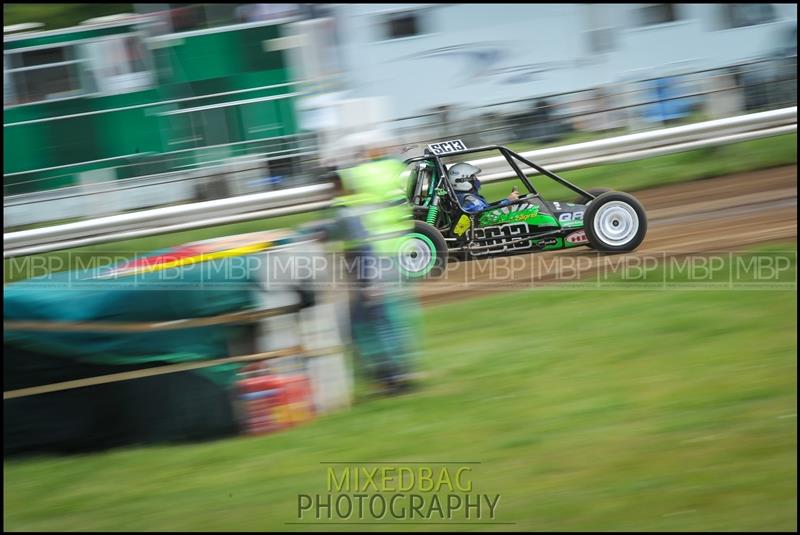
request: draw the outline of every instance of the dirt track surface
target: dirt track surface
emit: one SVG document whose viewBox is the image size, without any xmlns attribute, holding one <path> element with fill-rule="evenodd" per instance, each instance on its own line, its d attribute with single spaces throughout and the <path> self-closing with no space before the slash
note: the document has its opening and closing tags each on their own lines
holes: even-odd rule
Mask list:
<svg viewBox="0 0 800 535">
<path fill-rule="evenodd" d="M 524 254 L 516 256 L 476 261 L 451 263 L 443 279 L 423 282 L 418 288 L 418 295 L 424 305 L 494 293 L 580 280 L 637 258 L 643 260 L 737 251 L 768 243 L 797 239 L 797 166 L 787 166 L 778 168 L 666 186 L 635 192 L 635 196 L 643 203 L 648 215 L 648 233 L 642 245 L 633 253 L 622 255 L 603 255 L 584 247 L 571 250 Z"/>
</svg>

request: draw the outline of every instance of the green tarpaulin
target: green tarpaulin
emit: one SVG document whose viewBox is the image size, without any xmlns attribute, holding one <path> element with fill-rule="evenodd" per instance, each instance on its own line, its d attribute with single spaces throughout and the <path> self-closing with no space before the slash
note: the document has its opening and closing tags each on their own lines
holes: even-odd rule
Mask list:
<svg viewBox="0 0 800 535">
<path fill-rule="evenodd" d="M 101 448 L 124 443 L 184 440 L 216 436 L 236 431 L 231 399 L 236 364 L 63 391 L 4 401 L 5 454 L 42 449 L 65 451 Z M 179 267 L 106 279 L 97 277 L 103 270 L 84 270 L 58 273 L 7 285 L 4 289 L 4 321 L 157 322 L 212 316 L 256 308 L 259 290 L 244 255 Z M 82 332 L 41 332 L 4 329 L 4 391 L 176 362 L 220 358 L 229 355 L 228 339 L 241 333 L 245 327 L 230 325 L 136 333 Z"/>
</svg>

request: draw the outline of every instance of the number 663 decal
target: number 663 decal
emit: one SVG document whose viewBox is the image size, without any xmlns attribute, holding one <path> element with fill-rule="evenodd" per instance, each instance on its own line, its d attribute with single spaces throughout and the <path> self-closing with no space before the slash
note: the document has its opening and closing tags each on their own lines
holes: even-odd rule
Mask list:
<svg viewBox="0 0 800 535">
<path fill-rule="evenodd" d="M 512 242 L 530 232 L 527 224 L 523 223 L 516 223 L 496 226 L 482 227 L 474 229 L 473 239 L 480 245 L 491 246 L 487 249 L 475 251 L 472 254 L 476 256 L 483 255 L 500 253 L 508 250 L 526 249 L 532 247 L 532 242 L 527 240 L 509 244 L 506 242 Z"/>
</svg>

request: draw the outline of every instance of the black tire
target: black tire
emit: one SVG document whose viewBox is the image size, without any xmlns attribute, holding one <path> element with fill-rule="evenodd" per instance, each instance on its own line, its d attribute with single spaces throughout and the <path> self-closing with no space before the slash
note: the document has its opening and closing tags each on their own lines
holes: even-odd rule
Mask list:
<svg viewBox="0 0 800 535">
<path fill-rule="evenodd" d="M 599 251 L 614 253 L 630 252 L 636 249 L 644 239 L 647 229 L 647 221 L 646 214 L 642 205 L 635 197 L 626 193 L 613 191 L 602 194 L 589 204 L 584 215 L 584 230 L 590 246 Z"/>
<path fill-rule="evenodd" d="M 585 191 L 597 196 L 612 191 L 611 189 L 607 188 L 592 188 Z M 589 203 L 592 199 L 588 198 L 589 197 L 583 195 L 579 195 L 574 202 L 576 204 L 580 204 L 585 205 Z"/>
<path fill-rule="evenodd" d="M 589 189 L 586 191 L 597 197 L 603 194 L 614 190 L 607 188 L 598 187 Z M 574 200 L 574 204 L 587 205 L 593 200 L 585 196 L 581 195 Z M 588 247 L 593 248 L 591 244 Z"/>
<path fill-rule="evenodd" d="M 400 246 L 400 270 L 403 277 L 407 280 L 418 280 L 441 277 L 446 270 L 448 258 L 448 249 L 446 241 L 440 231 L 430 224 L 420 221 L 415 221 L 413 231 L 405 236 Z M 414 262 L 420 254 L 429 256 L 429 261 L 425 262 L 423 256 L 422 263 Z M 407 254 L 410 258 L 404 258 Z"/>
</svg>

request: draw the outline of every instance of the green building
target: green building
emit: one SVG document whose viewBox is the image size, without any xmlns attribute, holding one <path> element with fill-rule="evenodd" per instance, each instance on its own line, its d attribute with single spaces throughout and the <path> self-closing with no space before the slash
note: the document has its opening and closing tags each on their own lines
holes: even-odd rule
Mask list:
<svg viewBox="0 0 800 535">
<path fill-rule="evenodd" d="M 203 168 L 250 155 L 269 161 L 270 174 L 286 174 L 279 167 L 296 164 L 296 156 L 308 150 L 307 137 L 299 130 L 296 103 L 306 89 L 292 65 L 299 39 L 291 33 L 292 24 L 302 18 L 290 11 L 279 16 L 251 22 L 243 21 L 236 5 L 201 4 L 192 11 L 184 8 L 103 18 L 65 29 L 4 34 L 4 197 L 73 186 Z"/>
</svg>

